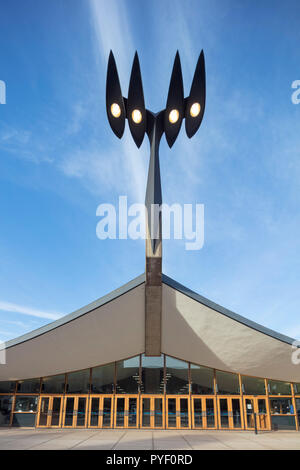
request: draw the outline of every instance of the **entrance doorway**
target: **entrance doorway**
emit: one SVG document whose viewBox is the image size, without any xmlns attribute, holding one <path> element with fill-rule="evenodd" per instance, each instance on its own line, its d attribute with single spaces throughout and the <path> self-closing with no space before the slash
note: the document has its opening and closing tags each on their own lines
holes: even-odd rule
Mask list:
<svg viewBox="0 0 300 470">
<path fill-rule="evenodd" d="M 114 425 L 115 428 L 136 428 L 139 426 L 138 399 L 138 395 L 126 396 L 119 395 L 115 397 L 115 402 Z"/>
<path fill-rule="evenodd" d="M 243 424 L 242 420 L 241 405 L 241 398 L 223 397 L 218 397 L 218 405 L 219 429 L 242 429 Z"/>
<path fill-rule="evenodd" d="M 255 415 L 256 417 L 256 424 L 258 430 L 270 430 L 270 424 L 268 416 L 267 407 L 267 401 L 265 397 L 250 397 L 244 396 L 245 421 L 245 425 L 246 429 L 254 430 L 255 426 Z"/>
<path fill-rule="evenodd" d="M 40 398 L 40 404 L 38 412 L 38 416 L 37 425 L 39 427 L 60 427 L 61 425 L 62 396 L 44 396 Z"/>
<path fill-rule="evenodd" d="M 105 396 L 105 395 L 101 396 L 90 396 L 89 414 L 88 423 L 88 427 L 93 428 L 112 428 L 113 418 L 113 397 L 110 395 Z"/>
<path fill-rule="evenodd" d="M 216 429 L 216 402 L 215 398 L 208 397 L 192 396 L 192 427 L 195 429 Z"/>
<path fill-rule="evenodd" d="M 157 396 L 141 396 L 140 401 L 140 428 L 149 428 L 164 429 L 164 396 L 155 395 Z"/>
<path fill-rule="evenodd" d="M 66 428 L 72 428 L 76 427 L 78 428 L 82 428 L 86 427 L 87 417 L 87 403 L 88 399 L 87 396 L 69 396 L 65 398 L 63 420 L 62 426 Z"/>
<path fill-rule="evenodd" d="M 166 429 L 186 429 L 191 427 L 190 422 L 191 422 L 190 417 L 190 403 L 189 396 L 180 396 L 176 397 L 172 396 L 166 396 Z"/>
</svg>

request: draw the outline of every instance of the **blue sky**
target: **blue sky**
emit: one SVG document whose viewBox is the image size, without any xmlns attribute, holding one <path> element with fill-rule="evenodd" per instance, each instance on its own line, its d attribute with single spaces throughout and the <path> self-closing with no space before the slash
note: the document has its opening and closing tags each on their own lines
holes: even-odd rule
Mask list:
<svg viewBox="0 0 300 470">
<path fill-rule="evenodd" d="M 186 96 L 189 91 L 195 65 L 201 48 L 205 51 L 207 76 L 207 106 L 202 126 L 194 138 L 188 141 L 183 127 L 171 151 L 163 138 L 160 151 L 164 203 L 201 203 L 205 205 L 205 245 L 199 252 L 185 250 L 184 241 L 172 240 L 164 242 L 163 272 L 212 300 L 253 320 L 293 337 L 300 338 L 300 260 L 299 256 L 300 105 L 291 104 L 292 82 L 300 78 L 299 1 L 162 0 L 42 0 L 12 0 L 1 5 L 0 56 L 0 79 L 5 81 L 7 89 L 6 104 L 0 106 L 0 339 L 4 341 L 20 335 L 81 307 L 125 283 L 144 271 L 144 242 L 129 240 L 99 240 L 96 236 L 96 208 L 101 203 L 117 203 L 119 195 L 127 195 L 130 202 L 143 202 L 148 161 L 148 144 L 145 138 L 140 150 L 136 149 L 127 127 L 121 142 L 113 135 L 106 118 L 105 103 L 106 65 L 110 48 L 114 51 L 124 96 L 127 92 L 134 51 L 138 50 L 143 78 L 146 106 L 154 111 L 164 109 L 174 56 L 178 48 L 181 56 Z"/>
</svg>

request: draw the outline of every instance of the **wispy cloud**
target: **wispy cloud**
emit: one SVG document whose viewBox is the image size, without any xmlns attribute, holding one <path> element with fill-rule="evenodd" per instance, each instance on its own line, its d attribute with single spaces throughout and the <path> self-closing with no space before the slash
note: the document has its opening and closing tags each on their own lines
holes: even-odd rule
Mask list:
<svg viewBox="0 0 300 470">
<path fill-rule="evenodd" d="M 109 51 L 113 50 L 117 63 L 121 83 L 123 89 L 123 93 L 127 92 L 134 51 L 132 34 L 128 17 L 125 3 L 119 1 L 113 0 L 109 2 L 96 0 L 90 0 L 90 7 L 92 23 L 94 27 L 95 35 L 95 53 L 100 59 L 101 75 L 105 77 L 105 72 Z M 119 144 L 119 151 L 121 165 L 123 174 L 121 177 L 130 180 L 131 184 L 128 187 L 128 192 L 132 191 L 134 196 L 137 201 L 143 201 L 145 196 L 145 190 L 144 185 L 146 170 L 146 166 L 145 159 L 135 147 L 129 134 L 126 132 Z M 106 167 L 110 165 L 110 155 L 103 155 Z M 115 174 L 115 185 L 120 175 L 120 171 Z M 112 163 L 115 159 L 113 154 Z"/>
<path fill-rule="evenodd" d="M 55 320 L 61 317 L 63 315 L 62 314 L 55 312 L 47 312 L 32 308 L 33 307 L 27 307 L 4 301 L 0 301 L 0 311 L 17 313 L 18 314 L 33 316 L 35 317 L 48 319 Z"/>
</svg>

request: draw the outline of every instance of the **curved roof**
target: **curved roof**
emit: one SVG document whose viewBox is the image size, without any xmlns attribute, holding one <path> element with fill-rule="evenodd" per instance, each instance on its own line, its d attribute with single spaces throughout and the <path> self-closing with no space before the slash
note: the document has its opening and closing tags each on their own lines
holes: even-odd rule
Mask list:
<svg viewBox="0 0 300 470">
<path fill-rule="evenodd" d="M 13 380 L 53 375 L 60 373 L 83 369 L 127 358 L 145 352 L 145 273 L 121 287 L 78 310 L 34 331 L 0 345 L 0 349 L 4 349 L 7 359 L 6 364 L 0 365 L 0 380 Z M 184 360 L 226 371 L 290 381 L 300 381 L 300 368 L 291 363 L 291 346 L 295 340 L 245 318 L 205 298 L 163 274 L 162 337 L 161 352 Z"/>
<path fill-rule="evenodd" d="M 163 282 L 173 288 L 204 305 L 238 322 L 247 326 L 264 334 L 291 345 L 295 342 L 295 339 L 282 334 L 263 326 L 236 313 L 215 303 L 186 287 L 169 277 L 163 274 Z"/>
<path fill-rule="evenodd" d="M 44 334 L 70 322 L 82 316 L 87 314 L 119 297 L 145 282 L 145 274 L 142 274 L 115 290 L 77 310 L 58 319 L 50 323 L 21 336 L 6 342 L 0 344 L 0 349 L 7 349 Z"/>
</svg>

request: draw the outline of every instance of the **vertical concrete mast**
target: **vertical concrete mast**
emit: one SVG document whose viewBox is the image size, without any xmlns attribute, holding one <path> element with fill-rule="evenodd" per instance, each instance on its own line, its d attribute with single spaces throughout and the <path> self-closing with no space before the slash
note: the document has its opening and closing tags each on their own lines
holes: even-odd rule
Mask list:
<svg viewBox="0 0 300 470">
<path fill-rule="evenodd" d="M 131 134 L 137 146 L 141 145 L 146 131 L 150 142 L 150 159 L 145 203 L 147 212 L 146 217 L 146 266 L 145 303 L 145 355 L 150 356 L 159 356 L 161 352 L 161 323 L 162 301 L 162 215 L 160 210 L 162 203 L 162 197 L 159 158 L 159 143 L 164 132 L 170 149 L 172 147 L 179 133 L 184 118 L 187 136 L 191 138 L 197 131 L 202 121 L 205 107 L 205 67 L 203 50 L 199 56 L 189 96 L 184 98 L 183 82 L 180 58 L 177 50 L 174 62 L 165 110 L 156 113 L 146 110 L 138 54 L 135 53 L 131 74 L 127 98 L 123 97 L 114 56 L 111 50 L 109 55 L 106 85 L 106 107 L 108 119 L 112 129 L 118 138 L 122 138 L 127 118 Z"/>
<path fill-rule="evenodd" d="M 163 111 L 157 114 L 149 113 L 148 117 L 147 133 L 150 141 L 150 158 L 145 202 L 146 210 L 146 271 L 145 298 L 145 352 L 146 356 L 159 356 L 161 353 L 161 323 L 162 301 L 162 217 L 160 209 L 162 202 L 162 196 L 159 157 L 159 145 L 163 132 Z"/>
</svg>

